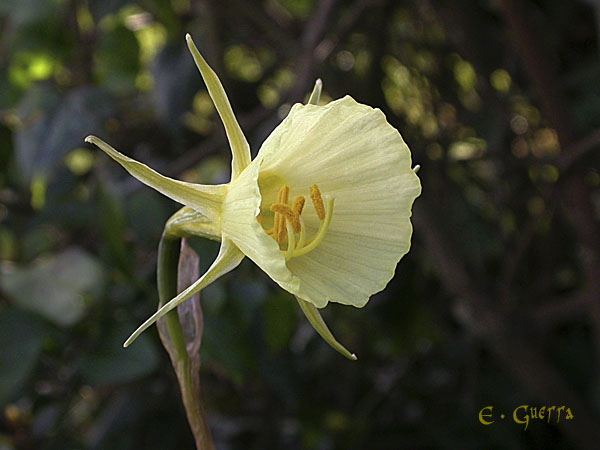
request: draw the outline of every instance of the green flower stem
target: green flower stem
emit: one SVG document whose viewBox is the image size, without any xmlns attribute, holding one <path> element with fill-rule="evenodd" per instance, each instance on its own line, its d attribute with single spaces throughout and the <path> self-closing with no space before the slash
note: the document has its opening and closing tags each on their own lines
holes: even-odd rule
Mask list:
<svg viewBox="0 0 600 450">
<path fill-rule="evenodd" d="M 195 366 L 191 363 L 177 309 L 174 309 L 164 317 L 172 349 L 167 348 L 169 343 L 163 340 L 163 344 L 169 353 L 177 376 L 188 421 L 192 430 L 198 450 L 210 450 L 214 449 L 198 384 L 198 374 L 193 372 Z M 157 276 L 160 308 L 169 300 L 177 295 L 177 271 L 179 256 L 180 239 L 164 234 L 160 241 L 158 253 Z"/>
</svg>

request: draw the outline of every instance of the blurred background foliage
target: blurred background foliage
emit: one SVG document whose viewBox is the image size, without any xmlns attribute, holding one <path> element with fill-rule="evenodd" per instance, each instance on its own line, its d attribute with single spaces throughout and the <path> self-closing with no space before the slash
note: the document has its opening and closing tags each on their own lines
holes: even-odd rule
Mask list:
<svg viewBox="0 0 600 450">
<path fill-rule="evenodd" d="M 600 237 L 599 214 L 600 70 L 597 1 L 505 0 L 346 1 L 326 0 L 1 0 L 0 13 L 0 449 L 177 449 L 194 448 L 169 361 L 154 328 L 125 350 L 120 346 L 129 333 L 156 308 L 156 247 L 165 221 L 178 206 L 137 182 L 104 155 L 82 142 L 91 132 L 165 174 L 194 182 L 215 183 L 228 181 L 229 154 L 220 122 L 185 45 L 184 34 L 189 31 L 222 81 L 254 151 L 296 101 L 305 101 L 316 77 L 324 79 L 323 102 L 349 94 L 361 102 L 381 108 L 412 149 L 414 162 L 422 165 L 423 195 L 415 202 L 413 250 L 402 260 L 390 285 L 362 310 L 331 304 L 324 315 L 337 338 L 360 356 L 358 362 L 346 361 L 317 337 L 292 300 L 249 261 L 201 293 L 205 321 L 201 374 L 211 429 L 218 449 L 457 449 L 596 448 L 600 439 Z M 576 419 L 557 423 L 535 420 L 526 429 L 508 419 L 483 427 L 476 418 L 483 405 L 508 414 L 521 404 L 570 406 Z M 204 271 L 216 255 L 215 242 L 192 241 Z"/>
</svg>

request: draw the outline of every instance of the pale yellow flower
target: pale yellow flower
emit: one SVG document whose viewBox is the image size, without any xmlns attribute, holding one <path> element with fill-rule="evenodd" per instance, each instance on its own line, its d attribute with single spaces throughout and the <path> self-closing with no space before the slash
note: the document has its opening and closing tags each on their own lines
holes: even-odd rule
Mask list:
<svg viewBox="0 0 600 450">
<path fill-rule="evenodd" d="M 359 103 L 348 96 L 323 106 L 309 104 L 321 93 L 319 81 L 308 105 L 295 104 L 288 115 L 264 142 L 255 159 L 251 160 L 249 146 L 236 120 L 220 81 L 204 60 L 188 35 L 187 42 L 224 125 L 233 156 L 231 181 L 224 185 L 210 186 L 188 183 L 164 177 L 146 166 L 123 155 L 96 137 L 90 136 L 86 140 L 97 145 L 139 180 L 185 206 L 168 221 L 167 230 L 176 229 L 181 234 L 197 235 L 221 241 L 221 248 L 215 261 L 202 277 L 155 313 L 125 342 L 126 346 L 159 318 L 224 274 L 232 270 L 247 256 L 284 289 L 296 296 L 302 309 L 313 326 L 333 347 L 348 357 L 356 359 L 334 339 L 316 310 L 332 302 L 363 307 L 374 293 L 383 290 L 394 274 L 397 263 L 409 250 L 412 231 L 410 219 L 412 204 L 421 191 L 419 179 L 412 168 L 410 151 L 397 130 L 390 125 L 381 111 Z"/>
</svg>

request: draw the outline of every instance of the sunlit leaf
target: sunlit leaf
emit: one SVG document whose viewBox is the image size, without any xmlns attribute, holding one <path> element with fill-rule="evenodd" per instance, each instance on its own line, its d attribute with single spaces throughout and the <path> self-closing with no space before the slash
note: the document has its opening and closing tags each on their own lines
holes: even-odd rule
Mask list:
<svg viewBox="0 0 600 450">
<path fill-rule="evenodd" d="M 35 312 L 61 326 L 71 326 L 78 322 L 85 313 L 87 305 L 103 285 L 103 269 L 97 260 L 86 252 L 76 247 L 72 247 L 59 254 L 38 260 L 28 266 L 19 266 L 4 264 L 0 271 L 0 282 L 4 291 L 15 304 Z"/>
<path fill-rule="evenodd" d="M 114 28 L 102 35 L 96 55 L 97 59 L 96 70 L 102 85 L 112 92 L 120 92 L 125 93 L 135 89 L 135 81 L 140 69 L 140 59 L 139 57 L 140 47 L 134 33 L 123 25 Z"/>
</svg>

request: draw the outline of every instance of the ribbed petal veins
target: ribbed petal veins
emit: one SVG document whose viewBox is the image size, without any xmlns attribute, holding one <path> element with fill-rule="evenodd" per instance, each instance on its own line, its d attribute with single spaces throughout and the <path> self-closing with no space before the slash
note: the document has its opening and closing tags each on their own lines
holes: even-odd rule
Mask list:
<svg viewBox="0 0 600 450">
<path fill-rule="evenodd" d="M 381 291 L 393 276 L 397 262 L 409 251 L 412 228 L 410 220 L 412 203 L 421 191 L 419 179 L 412 169 L 410 153 L 400 134 L 388 124 L 382 111 L 358 103 L 349 96 L 323 106 L 295 104 L 288 116 L 266 140 L 257 156 L 261 161 L 259 183 L 262 196 L 261 211 L 265 211 L 275 200 L 280 184 L 284 183 L 290 187 L 290 198 L 305 194 L 311 185 L 317 184 L 322 193 L 335 197 L 335 207 L 329 229 L 322 243 L 310 252 L 287 262 L 287 267 L 295 279 L 301 280 L 297 288 L 286 289 L 318 307 L 323 307 L 330 301 L 362 307 L 374 293 Z M 312 208 L 305 208 L 303 215 L 309 235 L 314 234 L 320 224 Z M 268 272 L 281 286 L 286 287 L 275 277 Z"/>
<path fill-rule="evenodd" d="M 224 125 L 233 155 L 231 182 L 226 185 L 208 186 L 188 183 L 165 177 L 146 166 L 124 155 L 94 136 L 89 136 L 86 141 L 95 144 L 139 180 L 185 206 L 168 221 L 164 237 L 200 236 L 221 241 L 221 249 L 214 263 L 201 278 L 165 305 L 136 330 L 126 342 L 125 347 L 159 318 L 224 274 L 234 269 L 246 255 L 284 289 L 295 295 L 308 320 L 330 345 L 348 358 L 355 359 L 332 335 L 315 307 L 322 308 L 330 301 L 362 307 L 374 293 L 381 291 L 393 277 L 397 263 L 409 251 L 412 232 L 410 219 L 412 204 L 421 191 L 420 181 L 411 166 L 411 155 L 400 134 L 389 124 L 381 111 L 359 103 L 347 96 L 323 106 L 318 106 L 322 83 L 318 79 L 307 105 L 296 104 L 284 120 L 265 141 L 254 161 L 250 162 L 250 150 L 219 79 L 197 50 L 189 34 L 186 40 Z"/>
</svg>

